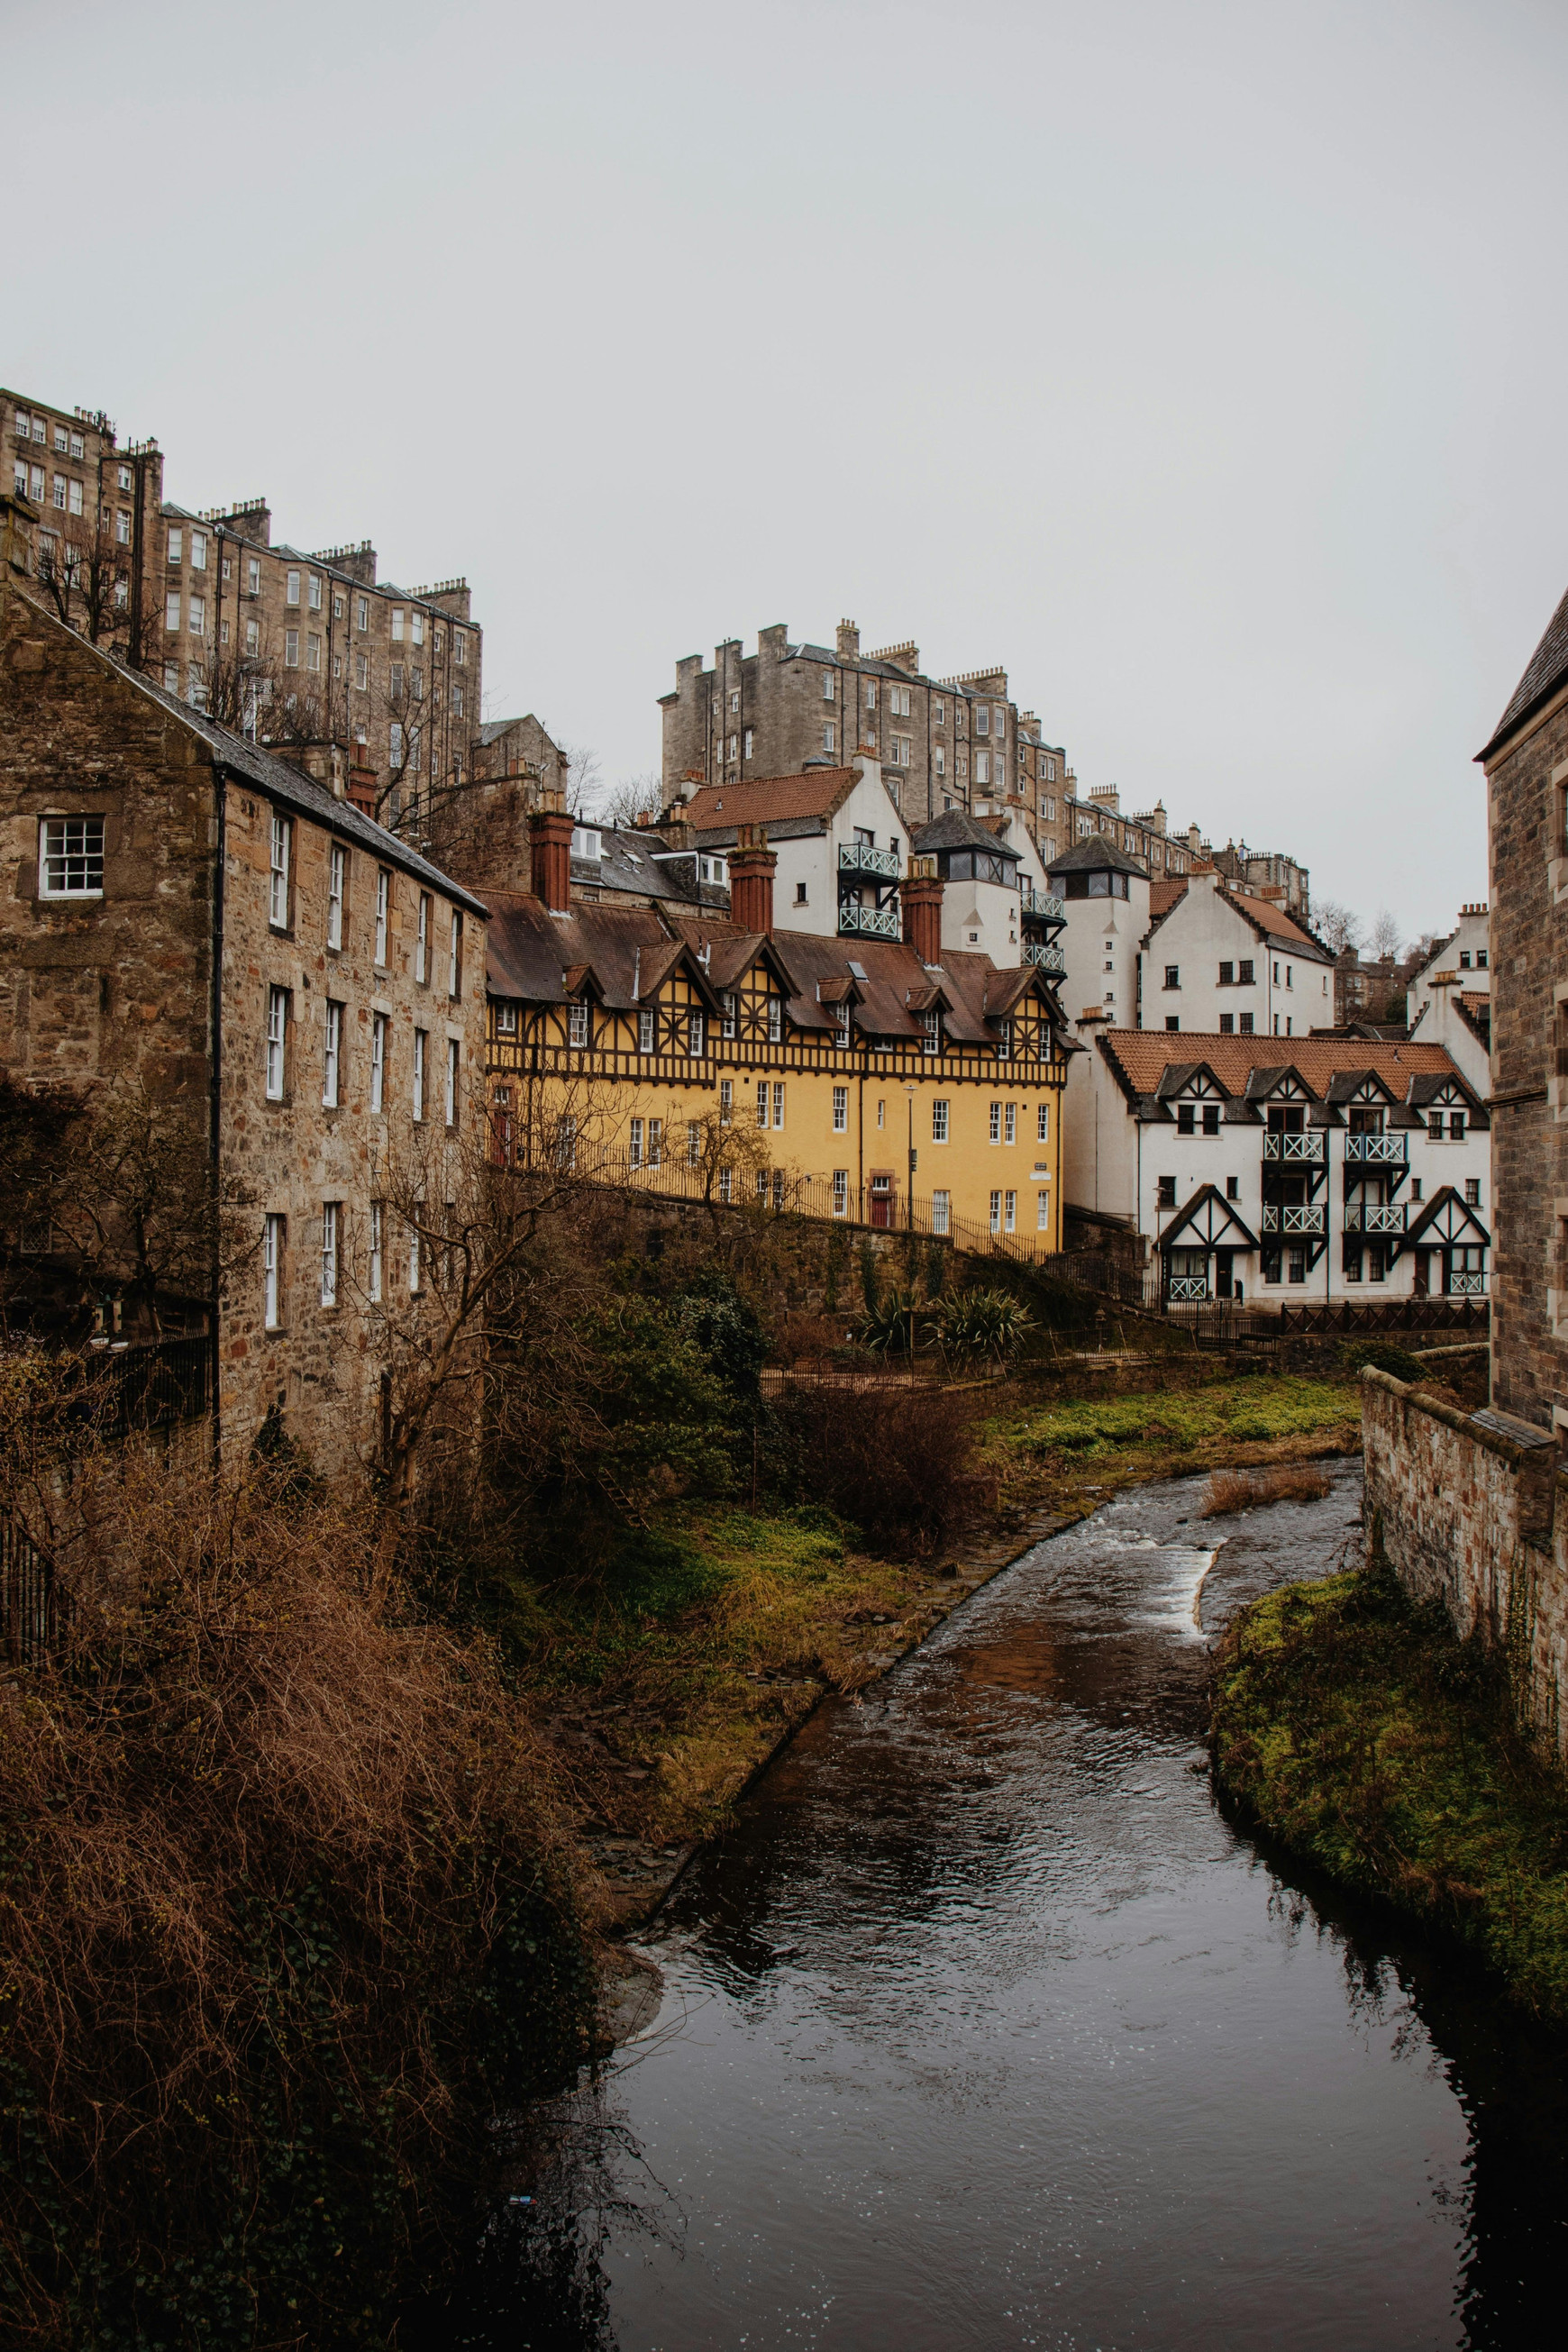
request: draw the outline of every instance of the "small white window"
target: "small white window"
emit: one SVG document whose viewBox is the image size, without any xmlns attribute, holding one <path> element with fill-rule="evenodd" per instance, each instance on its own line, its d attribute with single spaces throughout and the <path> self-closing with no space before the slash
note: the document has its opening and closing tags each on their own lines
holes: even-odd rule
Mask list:
<svg viewBox="0 0 1568 2352">
<path fill-rule="evenodd" d="M 699 1121 L 691 1120 L 688 1122 L 687 1139 L 687 1164 L 690 1167 L 698 1167 L 700 1158 L 700 1129 Z"/>
<path fill-rule="evenodd" d="M 1005 1195 L 1005 1230 L 1010 1233 L 1016 1230 L 1016 1192 L 1009 1189 Z"/>
<path fill-rule="evenodd" d="M 422 1121 L 425 1115 L 426 1066 L 427 1033 L 422 1029 L 415 1028 L 412 1080 L 412 1116 L 416 1121 Z"/>
<path fill-rule="evenodd" d="M 836 722 L 825 722 L 822 730 L 822 748 L 825 752 L 833 753 L 836 749 Z"/>
<path fill-rule="evenodd" d="M 163 683 L 165 692 L 177 695 L 179 684 L 179 671 L 177 664 L 165 662 L 163 668 Z"/>
<path fill-rule="evenodd" d="M 833 1172 L 832 1182 L 833 1203 L 831 1212 L 835 1217 L 846 1217 L 847 1211 L 848 1171 L 837 1168 Z"/>
<path fill-rule="evenodd" d="M 292 824 L 289 818 L 274 812 L 270 815 L 269 923 L 273 928 L 285 929 L 289 928 L 290 864 Z"/>
<path fill-rule="evenodd" d="M 705 1017 L 701 1010 L 692 1009 L 688 1015 L 688 1055 L 692 1058 L 701 1058 L 705 1052 Z"/>
<path fill-rule="evenodd" d="M 1042 1186 L 1037 1195 L 1037 1230 L 1047 1231 L 1050 1225 L 1050 1201 L 1048 1190 Z"/>
<path fill-rule="evenodd" d="M 425 633 L 425 616 L 420 609 L 415 608 L 410 614 L 411 642 L 416 646 L 424 644 Z"/>
<path fill-rule="evenodd" d="M 768 1034 L 769 1043 L 776 1045 L 783 1042 L 783 1002 L 778 996 L 770 996 L 768 1003 Z"/>
<path fill-rule="evenodd" d="M 319 673 L 321 667 L 322 638 L 318 632 L 308 632 L 306 645 L 306 667 L 309 671 Z"/>
<path fill-rule="evenodd" d="M 652 1054 L 655 1048 L 655 1014 L 652 1009 L 641 1009 L 638 1013 L 638 1050 L 640 1054 Z"/>
<path fill-rule="evenodd" d="M 298 607 L 300 603 L 300 572 L 291 569 L 287 572 L 286 583 L 286 604 L 290 607 Z"/>
<path fill-rule="evenodd" d="M 84 436 L 79 431 L 72 431 L 69 436 L 69 455 L 76 459 L 82 459 L 84 456 Z"/>
<path fill-rule="evenodd" d="M 308 601 L 310 609 L 318 612 L 322 611 L 322 583 L 320 576 L 312 574 L 309 577 L 308 591 Z"/>
<path fill-rule="evenodd" d="M 455 631 L 453 637 L 453 659 L 458 666 L 467 666 L 468 637 L 461 631 Z"/>
<path fill-rule="evenodd" d="M 1015 1145 L 1016 1139 L 1016 1105 L 1009 1101 L 1005 1108 L 1005 1130 L 1004 1139 L 1006 1145 Z"/>
<path fill-rule="evenodd" d="M 1049 1136 L 1050 1107 L 1048 1102 L 1043 1100 L 1037 1107 L 1037 1140 L 1041 1143 L 1048 1143 Z"/>
<path fill-rule="evenodd" d="M 190 561 L 192 569 L 195 571 L 205 571 L 207 567 L 207 538 L 205 532 L 193 530 L 191 537 Z"/>
<path fill-rule="evenodd" d="M 585 998 L 574 999 L 569 1007 L 568 1023 L 568 1043 L 574 1048 L 586 1048 L 589 1044 L 589 1003 Z"/>
<path fill-rule="evenodd" d="M 199 635 L 205 635 L 205 594 L 192 593 L 188 600 L 188 633 Z"/>
<path fill-rule="evenodd" d="M 977 751 L 975 757 L 975 782 L 984 784 L 989 782 L 990 765 L 989 753 L 984 751 Z"/>
<path fill-rule="evenodd" d="M 990 1107 L 989 1118 L 989 1139 L 992 1144 L 999 1144 L 1002 1139 L 1002 1105 L 998 1102 L 993 1102 Z"/>
<path fill-rule="evenodd" d="M 514 1002 L 497 1002 L 495 1012 L 495 1034 L 499 1036 L 515 1037 L 518 1032 L 518 1006 Z"/>
<path fill-rule="evenodd" d="M 657 1168 L 662 1165 L 662 1137 L 663 1122 L 661 1118 L 650 1118 L 647 1122 L 647 1163 L 650 1168 Z"/>
<path fill-rule="evenodd" d="M 998 1189 L 990 1192 L 989 1215 L 989 1230 L 994 1235 L 1001 1231 L 1002 1194 Z"/>
<path fill-rule="evenodd" d="M 409 1230 L 409 1247 L 408 1285 L 411 1295 L 419 1293 L 421 1275 L 420 1252 L 420 1234 L 416 1224 L 411 1224 Z"/>
<path fill-rule="evenodd" d="M 946 772 L 944 746 L 937 745 L 934 751 L 934 772 L 939 777 L 944 777 Z"/>
<path fill-rule="evenodd" d="M 640 1168 L 643 1160 L 643 1119 L 634 1117 L 629 1120 L 628 1141 L 628 1164 L 633 1169 Z"/>
<path fill-rule="evenodd" d="M 43 898 L 89 898 L 103 895 L 105 819 L 100 815 L 43 819 L 40 828 L 39 887 Z"/>
<path fill-rule="evenodd" d="M 323 1063 L 323 1107 L 335 1108 L 339 1105 L 343 1005 L 339 1001 L 327 999 L 325 1009 L 325 1028 Z"/>
<path fill-rule="evenodd" d="M 282 1281 L 286 1221 L 282 1215 L 268 1214 L 265 1217 L 263 1264 L 264 1284 L 264 1322 L 267 1330 L 278 1329 L 281 1325 Z"/>
<path fill-rule="evenodd" d="M 405 636 L 405 608 L 395 607 L 392 609 L 391 621 L 391 638 L 394 643 L 401 643 Z"/>
<path fill-rule="evenodd" d="M 753 757 L 754 731 L 751 727 L 743 730 L 742 743 L 742 757 L 749 761 Z"/>
<path fill-rule="evenodd" d="M 931 1139 L 933 1143 L 946 1143 L 950 1139 L 950 1104 L 946 1098 L 938 1098 L 932 1101 Z"/>
<path fill-rule="evenodd" d="M 356 627 L 361 633 L 368 631 L 370 608 L 368 596 L 361 594 L 356 599 Z"/>
<path fill-rule="evenodd" d="M 379 1201 L 369 1203 L 369 1249 L 368 1290 L 370 1300 L 379 1302 L 383 1297 L 384 1205 Z"/>
<path fill-rule="evenodd" d="M 285 634 L 285 667 L 298 667 L 300 660 L 300 632 L 296 629 L 286 629 Z"/>
<path fill-rule="evenodd" d="M 181 623 L 181 595 L 176 592 L 166 593 L 165 605 L 165 630 L 172 633 L 179 631 Z"/>
<path fill-rule="evenodd" d="M 72 478 L 68 486 L 68 510 L 72 516 L 80 517 L 83 513 L 83 485 L 79 480 Z"/>
<path fill-rule="evenodd" d="M 721 993 L 721 1036 L 727 1040 L 734 1040 L 738 1034 L 737 1013 L 737 1000 L 734 992 L 726 991 Z"/>
<path fill-rule="evenodd" d="M 459 998 L 461 992 L 463 919 L 460 910 L 453 908 L 451 912 L 449 940 L 448 978 L 448 997 L 454 999 Z"/>
<path fill-rule="evenodd" d="M 783 1082 L 776 1082 L 773 1086 L 773 1128 L 781 1130 L 784 1123 L 784 1087 Z"/>
<path fill-rule="evenodd" d="M 340 950 L 342 943 L 343 902 L 346 873 L 347 853 L 341 844 L 332 844 L 329 856 L 327 928 L 327 944 L 330 949 Z"/>
<path fill-rule="evenodd" d="M 57 422 L 54 427 L 54 449 L 60 454 L 65 454 L 68 449 L 68 431 L 64 425 Z"/>
<path fill-rule="evenodd" d="M 245 647 L 247 657 L 258 657 L 259 653 L 259 624 L 254 620 L 247 620 L 246 624 L 246 634 Z"/>
<path fill-rule="evenodd" d="M 931 1230 L 934 1234 L 946 1235 L 950 1231 L 951 1195 L 947 1190 L 934 1190 L 931 1196 Z"/>
<path fill-rule="evenodd" d="M 848 1092 L 847 1086 L 834 1086 L 832 1092 L 832 1117 L 833 1131 L 837 1133 L 847 1132 Z"/>
<path fill-rule="evenodd" d="M 830 669 L 826 669 L 822 675 L 822 699 L 832 701 L 836 699 L 837 688 L 837 673 Z"/>
<path fill-rule="evenodd" d="M 759 1128 L 764 1129 L 769 1126 L 770 1105 L 770 1091 L 768 1082 L 764 1080 L 757 1082 L 756 1096 L 756 1122 Z"/>
<path fill-rule="evenodd" d="M 247 576 L 248 594 L 253 597 L 259 596 L 261 589 L 261 565 L 259 558 L 247 558 Z"/>
<path fill-rule="evenodd" d="M 323 1307 L 336 1306 L 337 1296 L 340 1203 L 324 1202 L 322 1209 L 321 1265 L 321 1302 Z"/>
<path fill-rule="evenodd" d="M 974 730 L 977 735 L 984 736 L 988 734 L 990 722 L 988 707 L 983 704 L 977 706 L 974 714 Z"/>
<path fill-rule="evenodd" d="M 369 690 L 369 662 L 367 655 L 360 654 L 355 656 L 355 684 L 357 688 L 362 691 Z"/>
<path fill-rule="evenodd" d="M 177 564 L 183 560 L 184 545 L 183 530 L 179 527 L 170 526 L 167 534 L 167 561 L 172 564 Z"/>
<path fill-rule="evenodd" d="M 457 1125 L 458 1102 L 459 1042 L 450 1038 L 447 1042 L 445 1088 L 445 1124 L 450 1129 Z"/>
<path fill-rule="evenodd" d="M 380 967 L 387 963 L 391 877 L 387 868 L 378 868 L 374 939 L 374 963 Z"/>
<path fill-rule="evenodd" d="M 720 1085 L 720 1124 L 721 1129 L 727 1129 L 731 1125 L 733 1107 L 733 1080 L 722 1079 Z"/>
<path fill-rule="evenodd" d="M 372 1032 L 370 1088 L 370 1111 L 378 1114 L 384 1111 L 388 1026 L 388 1015 L 376 1012 L 373 1016 Z"/>
<path fill-rule="evenodd" d="M 268 988 L 266 1062 L 266 1095 L 269 1100 L 284 1099 L 289 995 L 284 988 L 274 986 Z"/>
</svg>

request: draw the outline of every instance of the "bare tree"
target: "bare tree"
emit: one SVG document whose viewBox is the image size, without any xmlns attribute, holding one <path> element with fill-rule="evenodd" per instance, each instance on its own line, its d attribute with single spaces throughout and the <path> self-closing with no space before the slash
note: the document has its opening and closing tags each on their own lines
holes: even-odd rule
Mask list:
<svg viewBox="0 0 1568 2352">
<path fill-rule="evenodd" d="M 598 754 L 590 747 L 562 744 L 559 748 L 564 773 L 563 787 L 566 807 L 576 819 L 592 821 L 602 793 L 601 771 Z"/>
<path fill-rule="evenodd" d="M 1376 960 L 1398 959 L 1401 944 L 1401 929 L 1396 919 L 1389 909 L 1381 908 L 1374 918 L 1370 933 L 1369 944 L 1372 956 Z"/>
<path fill-rule="evenodd" d="M 602 793 L 595 814 L 605 825 L 628 828 L 655 821 L 663 811 L 662 777 L 655 771 L 645 771 L 623 780 Z"/>
<path fill-rule="evenodd" d="M 1311 920 L 1318 936 L 1335 956 L 1347 950 L 1357 950 L 1362 943 L 1363 930 L 1361 919 L 1350 908 L 1331 898 L 1315 901 Z"/>
<path fill-rule="evenodd" d="M 129 620 L 131 549 L 116 544 L 104 520 L 92 520 L 85 517 L 63 518 L 58 530 L 47 523 L 39 529 L 36 570 L 38 584 L 61 619 L 96 645 L 110 632 L 121 614 Z"/>
</svg>

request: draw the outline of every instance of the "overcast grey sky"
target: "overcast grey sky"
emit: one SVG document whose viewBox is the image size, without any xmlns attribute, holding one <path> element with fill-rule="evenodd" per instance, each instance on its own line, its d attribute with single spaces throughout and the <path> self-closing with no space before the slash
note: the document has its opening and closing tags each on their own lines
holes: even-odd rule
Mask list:
<svg viewBox="0 0 1568 2352">
<path fill-rule="evenodd" d="M 1486 888 L 1479 749 L 1566 583 L 1568 10 L 1527 0 L 1458 5 L 15 5 L 7 6 L 5 381 L 161 439 L 170 496 L 195 507 L 267 492 L 278 534 L 313 547 L 369 535 L 395 580 L 468 574 L 485 629 L 489 715 L 532 709 L 565 740 L 596 746 L 607 781 L 658 763 L 658 696 L 679 656 L 777 620 L 815 637 L 853 615 L 871 646 L 911 636 L 941 674 L 1001 662 L 1089 785 L 1301 857 L 1317 891 L 1424 928 Z"/>
</svg>

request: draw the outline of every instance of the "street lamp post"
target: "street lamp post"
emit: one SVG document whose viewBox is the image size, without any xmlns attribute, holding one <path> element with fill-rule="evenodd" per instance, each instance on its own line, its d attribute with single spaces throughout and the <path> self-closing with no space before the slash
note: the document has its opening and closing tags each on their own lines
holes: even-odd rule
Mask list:
<svg viewBox="0 0 1568 2352">
<path fill-rule="evenodd" d="M 908 1328 L 908 1350 L 910 1379 L 914 1374 L 915 1327 L 913 1249 L 913 1179 L 917 1163 L 917 1155 L 912 1138 L 912 1111 L 916 1088 L 914 1083 L 906 1081 L 904 1088 L 908 1104 L 908 1147 L 906 1229 L 910 1238 L 909 1256 Z"/>
</svg>

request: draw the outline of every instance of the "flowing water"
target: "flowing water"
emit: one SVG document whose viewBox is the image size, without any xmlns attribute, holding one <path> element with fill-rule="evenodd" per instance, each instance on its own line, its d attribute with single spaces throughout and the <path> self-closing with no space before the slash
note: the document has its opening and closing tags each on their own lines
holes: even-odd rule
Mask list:
<svg viewBox="0 0 1568 2352">
<path fill-rule="evenodd" d="M 1568 2079 L 1562 2046 L 1510 2019 L 1463 1969 L 1262 1847 L 1215 1807 L 1201 1747 L 1208 1642 L 1238 1603 L 1289 1578 L 1330 1572 L 1357 1533 L 1358 1478 L 1342 1465 L 1328 1499 L 1203 1522 L 1197 1480 L 1142 1488 L 1026 1555 L 858 1702 L 825 1706 L 746 1801 L 732 1832 L 689 1870 L 644 1946 L 665 1974 L 659 2020 L 620 2054 L 596 2144 L 615 2195 L 570 2292 L 461 2340 L 656 2352 L 1042 2347 L 1183 2352 L 1183 2347 L 1519 2347 L 1558 2339 L 1568 2231 Z"/>
</svg>

